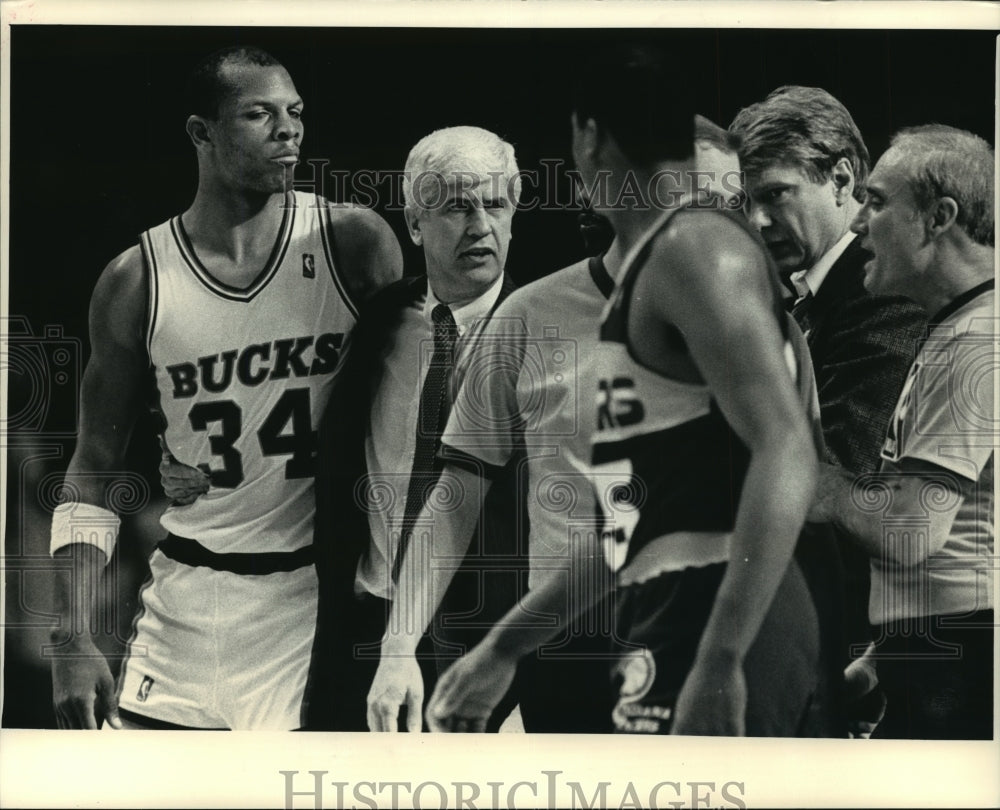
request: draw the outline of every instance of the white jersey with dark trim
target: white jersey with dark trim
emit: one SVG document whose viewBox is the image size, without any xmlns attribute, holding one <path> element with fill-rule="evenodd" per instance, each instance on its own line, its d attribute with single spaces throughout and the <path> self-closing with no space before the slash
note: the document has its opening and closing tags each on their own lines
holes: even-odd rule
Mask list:
<svg viewBox="0 0 1000 810">
<path fill-rule="evenodd" d="M 313 194 L 289 192 L 276 245 L 265 267 L 249 287 L 239 290 L 218 282 L 199 262 L 178 216 L 142 234 L 141 245 L 150 276 L 148 350 L 156 381 L 159 409 L 165 418 L 165 439 L 170 450 L 181 463 L 199 467 L 211 476 L 211 489 L 189 506 L 169 506 L 160 521 L 174 535 L 191 538 L 218 553 L 290 551 L 311 543 L 314 508 L 314 472 L 318 425 L 328 399 L 344 338 L 356 321 L 356 309 L 347 295 L 335 263 L 327 201 Z"/>
</svg>

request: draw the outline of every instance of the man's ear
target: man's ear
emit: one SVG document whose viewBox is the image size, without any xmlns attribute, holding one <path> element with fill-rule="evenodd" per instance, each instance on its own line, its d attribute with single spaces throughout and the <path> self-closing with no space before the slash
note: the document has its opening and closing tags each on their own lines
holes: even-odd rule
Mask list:
<svg viewBox="0 0 1000 810">
<path fill-rule="evenodd" d="M 198 115 L 190 115 L 187 120 L 186 125 L 186 130 L 192 142 L 196 148 L 209 145 L 211 143 L 210 128 L 207 120 Z"/>
<path fill-rule="evenodd" d="M 576 112 L 573 112 L 571 118 L 573 130 L 574 145 L 580 155 L 593 159 L 599 149 L 601 141 L 601 132 L 594 118 L 587 118 L 581 122 Z"/>
<path fill-rule="evenodd" d="M 853 196 L 856 180 L 854 171 L 850 161 L 846 158 L 842 157 L 837 162 L 832 169 L 831 176 L 834 184 L 835 194 L 837 205 L 845 205 Z"/>
<path fill-rule="evenodd" d="M 946 196 L 934 201 L 925 215 L 925 231 L 928 238 L 932 240 L 938 238 L 952 228 L 956 224 L 959 207 L 957 203 L 953 198 Z"/>
<path fill-rule="evenodd" d="M 420 214 L 419 209 L 407 205 L 404 209 L 404 217 L 410 237 L 414 244 L 418 246 L 422 245 L 422 236 Z"/>
</svg>

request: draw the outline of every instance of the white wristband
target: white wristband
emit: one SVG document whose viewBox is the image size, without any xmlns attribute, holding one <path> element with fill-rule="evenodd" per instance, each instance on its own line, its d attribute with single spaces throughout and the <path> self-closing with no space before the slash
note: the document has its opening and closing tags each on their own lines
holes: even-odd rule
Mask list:
<svg viewBox="0 0 1000 810">
<path fill-rule="evenodd" d="M 89 544 L 101 549 L 109 561 L 115 547 L 121 520 L 115 513 L 91 504 L 76 502 L 69 502 L 57 506 L 53 512 L 50 545 L 50 554 L 54 554 L 58 549 L 76 543 Z"/>
</svg>

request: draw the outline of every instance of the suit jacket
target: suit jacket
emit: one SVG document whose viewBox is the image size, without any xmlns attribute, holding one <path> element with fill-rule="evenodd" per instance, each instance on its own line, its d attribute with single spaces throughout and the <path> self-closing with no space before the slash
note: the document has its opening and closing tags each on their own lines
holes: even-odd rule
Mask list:
<svg viewBox="0 0 1000 810">
<path fill-rule="evenodd" d="M 336 680 L 351 663 L 352 627 L 344 618 L 352 615 L 356 569 L 371 542 L 365 484 L 368 475 L 365 447 L 374 392 L 383 372 L 383 354 L 406 309 L 427 293 L 427 276 L 406 277 L 382 290 L 364 304 L 346 346 L 345 355 L 321 423 L 316 478 L 316 510 L 314 538 L 319 589 L 319 613 L 307 705 L 308 727 L 330 728 L 331 702 L 337 700 Z M 479 539 L 453 581 L 435 621 L 435 635 L 466 647 L 477 642 L 489 627 L 514 604 L 527 564 L 527 521 L 522 497 L 517 491 L 524 476 L 503 475 L 491 489 L 482 510 L 477 535 Z M 485 554 L 524 560 L 505 576 L 483 576 L 490 586 L 482 588 L 474 554 L 477 547 Z M 464 612 L 470 614 L 466 627 L 441 627 L 440 616 Z M 517 287 L 506 273 L 495 308 Z M 457 377 L 447 389 L 454 394 L 461 382 Z M 461 374 L 463 366 L 456 362 L 455 374 Z M 521 463 L 516 457 L 510 465 Z"/>
<path fill-rule="evenodd" d="M 908 298 L 871 295 L 864 288 L 864 265 L 872 256 L 855 238 L 832 267 L 804 316 L 799 318 L 800 326 L 805 330 L 815 373 L 828 461 L 860 474 L 873 472 L 878 468 L 881 448 L 905 378 L 914 358 L 918 341 L 926 332 L 927 314 Z"/>
<path fill-rule="evenodd" d="M 927 313 L 907 298 L 870 295 L 864 288 L 864 265 L 872 256 L 855 238 L 834 264 L 805 313 L 795 313 L 806 336 L 815 374 L 827 460 L 861 475 L 878 470 L 882 445 L 903 384 L 915 356 L 918 341 L 926 333 Z M 836 535 L 844 572 L 843 632 L 848 644 L 863 647 L 870 639 L 868 612 L 870 559 L 849 538 Z M 845 656 L 858 651 L 844 649 Z"/>
</svg>

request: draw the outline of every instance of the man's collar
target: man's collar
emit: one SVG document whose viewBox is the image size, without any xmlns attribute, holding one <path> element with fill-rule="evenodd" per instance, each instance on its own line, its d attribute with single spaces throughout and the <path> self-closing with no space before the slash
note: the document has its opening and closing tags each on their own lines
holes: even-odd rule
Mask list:
<svg viewBox="0 0 1000 810">
<path fill-rule="evenodd" d="M 853 232 L 849 231 L 811 267 L 791 274 L 790 281 L 793 286 L 798 297 L 802 298 L 810 292 L 814 295 L 818 294 L 820 287 L 833 266 L 856 237 Z"/>
<path fill-rule="evenodd" d="M 494 283 L 480 296 L 459 306 L 449 305 L 457 326 L 458 336 L 463 336 L 469 327 L 477 321 L 489 315 L 499 298 L 504 281 L 504 274 L 500 273 Z M 428 283 L 428 289 L 423 311 L 425 318 L 430 322 L 432 310 L 441 303 Z"/>
<path fill-rule="evenodd" d="M 930 318 L 929 325 L 933 327 L 939 324 L 970 302 L 987 292 L 991 291 L 995 289 L 995 279 L 990 278 L 967 290 L 963 293 L 955 298 Z"/>
</svg>

